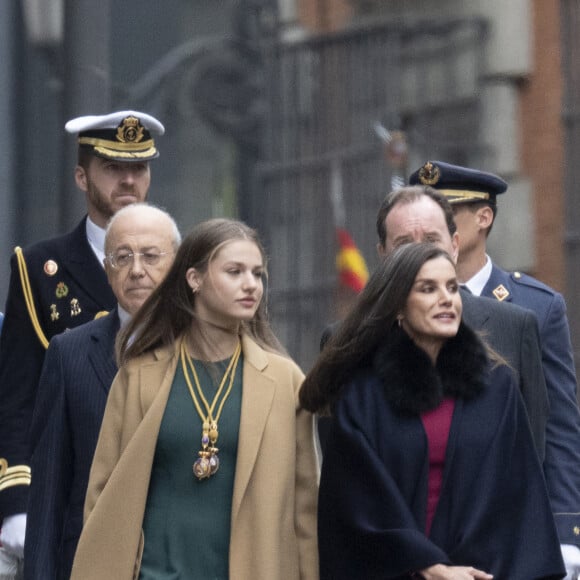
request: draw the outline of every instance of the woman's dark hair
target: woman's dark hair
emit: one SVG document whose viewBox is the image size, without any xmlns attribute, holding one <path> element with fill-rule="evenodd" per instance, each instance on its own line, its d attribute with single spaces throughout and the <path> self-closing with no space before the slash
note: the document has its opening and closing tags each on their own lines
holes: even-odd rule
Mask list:
<svg viewBox="0 0 580 580">
<path fill-rule="evenodd" d="M 409 243 L 398 248 L 381 263 L 373 273 L 349 314 L 325 346 L 313 367 L 306 377 L 300 392 L 300 403 L 306 410 L 327 414 L 338 397 L 342 388 L 350 376 L 358 369 L 370 363 L 373 355 L 379 345 L 396 324 L 397 315 L 403 311 L 417 275 L 423 265 L 429 261 L 443 256 L 455 267 L 453 260 L 444 250 L 430 243 Z"/>
<path fill-rule="evenodd" d="M 157 287 L 128 324 L 121 332 L 117 340 L 117 358 L 119 365 L 153 349 L 171 344 L 194 325 L 197 319 L 194 311 L 195 295 L 186 280 L 186 272 L 192 267 L 202 273 L 206 272 L 209 265 L 221 248 L 230 242 L 238 240 L 248 240 L 256 244 L 266 265 L 265 252 L 256 231 L 242 222 L 229 219 L 212 219 L 199 224 L 185 237 L 178 250 L 174 261 L 164 281 Z M 246 333 L 265 349 L 282 354 L 286 354 L 270 327 L 267 317 L 266 290 L 253 320 L 241 322 L 241 331 Z"/>
</svg>

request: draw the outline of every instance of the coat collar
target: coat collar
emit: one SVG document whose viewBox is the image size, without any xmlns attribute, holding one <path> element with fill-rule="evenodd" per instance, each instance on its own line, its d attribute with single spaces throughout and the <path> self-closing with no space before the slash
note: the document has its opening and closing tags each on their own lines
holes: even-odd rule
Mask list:
<svg viewBox="0 0 580 580">
<path fill-rule="evenodd" d="M 478 329 L 483 329 L 486 325 L 489 319 L 489 309 L 484 307 L 486 305 L 481 302 L 481 297 L 472 295 L 469 291 L 462 288 L 460 288 L 460 292 L 463 308 L 462 318 L 470 327 Z"/>
<path fill-rule="evenodd" d="M 107 280 L 103 265 L 99 262 L 88 241 L 86 233 L 86 216 L 75 229 L 62 239 L 62 245 L 65 258 L 65 267 L 74 279 L 93 300 L 104 310 L 110 309 L 112 304 L 116 304 L 116 299 Z"/>
<path fill-rule="evenodd" d="M 268 371 L 268 357 L 265 351 L 251 339 L 244 335 L 242 339 L 242 347 L 244 358 L 243 391 L 238 452 L 232 507 L 232 522 L 235 522 L 261 448 L 267 421 L 273 404 L 277 381 Z"/>
<path fill-rule="evenodd" d="M 91 336 L 92 347 L 88 353 L 88 358 L 101 385 L 106 393 L 108 393 L 113 379 L 117 371 L 117 366 L 115 361 L 114 350 L 115 339 L 120 327 L 120 322 L 117 309 L 116 307 L 109 314 L 99 321 L 95 321 L 91 323 Z"/>
<path fill-rule="evenodd" d="M 510 275 L 506 272 L 493 264 L 490 277 L 483 289 L 481 295 L 488 297 L 501 302 L 502 301 L 511 302 L 513 292 Z"/>
<path fill-rule="evenodd" d="M 396 327 L 388 336 L 386 340 L 376 351 L 373 362 L 374 370 L 384 386 L 388 401 L 400 412 L 407 414 L 419 414 L 437 407 L 445 397 L 468 400 L 474 398 L 484 388 L 488 369 L 488 360 L 485 347 L 475 333 L 462 323 L 456 336 L 446 342 L 439 354 L 435 367 L 426 353 L 415 345 L 405 332 Z"/>
</svg>

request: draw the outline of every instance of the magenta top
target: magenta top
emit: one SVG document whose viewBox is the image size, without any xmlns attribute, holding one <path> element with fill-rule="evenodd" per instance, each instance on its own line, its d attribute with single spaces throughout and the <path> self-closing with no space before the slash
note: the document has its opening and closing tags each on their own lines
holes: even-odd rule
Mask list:
<svg viewBox="0 0 580 580">
<path fill-rule="evenodd" d="M 426 523 L 426 535 L 429 536 L 432 522 L 435 514 L 441 491 L 447 443 L 455 404 L 455 400 L 451 398 L 445 398 L 436 409 L 423 413 L 421 417 L 428 441 L 429 465 L 427 506 Z"/>
</svg>

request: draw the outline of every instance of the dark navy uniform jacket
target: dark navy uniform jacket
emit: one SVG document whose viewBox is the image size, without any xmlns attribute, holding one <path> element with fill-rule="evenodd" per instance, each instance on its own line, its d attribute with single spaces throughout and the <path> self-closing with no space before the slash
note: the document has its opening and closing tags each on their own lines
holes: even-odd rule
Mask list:
<svg viewBox="0 0 580 580">
<path fill-rule="evenodd" d="M 57 336 L 51 342 L 45 358 L 32 424 L 30 439 L 32 448 L 31 466 L 34 475 L 30 486 L 25 550 L 25 579 L 37 579 L 52 580 L 69 578 L 76 548 L 82 527 L 84 502 L 92 460 L 96 446 L 109 390 L 117 370 L 114 358 L 114 343 L 120 324 L 116 310 L 109 315 Z"/>
<path fill-rule="evenodd" d="M 11 276 L 0 343 L 0 459 L 5 468 L 0 470 L 0 518 L 26 511 L 28 484 L 22 484 L 23 478 L 17 478 L 18 485 L 12 485 L 14 480 L 6 470 L 29 465 L 30 452 L 28 434 L 35 402 L 37 387 L 45 354 L 45 350 L 35 332 L 26 307 L 15 254 L 11 261 Z M 86 217 L 71 233 L 33 245 L 24 251 L 36 311 L 41 326 L 48 339 L 66 330 L 94 319 L 97 313 L 104 310 L 109 311 L 115 306 L 116 300 L 109 285 L 103 268 L 86 239 Z"/>
<path fill-rule="evenodd" d="M 561 542 L 580 545 L 580 416 L 576 396 L 577 388 L 572 347 L 564 299 L 561 294 L 537 280 L 525 274 L 506 272 L 494 264 L 490 278 L 483 290 L 482 295 L 513 303 L 533 311 L 537 319 L 540 335 L 543 369 L 549 397 L 550 409 L 546 431 L 546 451 L 544 463 L 544 472 Z"/>
</svg>

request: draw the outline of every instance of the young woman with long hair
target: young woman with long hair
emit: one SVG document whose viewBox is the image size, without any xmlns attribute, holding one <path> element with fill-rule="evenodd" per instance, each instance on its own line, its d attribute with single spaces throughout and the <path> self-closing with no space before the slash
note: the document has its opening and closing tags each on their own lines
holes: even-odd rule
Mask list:
<svg viewBox="0 0 580 580">
<path fill-rule="evenodd" d="M 255 231 L 239 221 L 216 218 L 198 225 L 183 241 L 165 281 L 154 292 L 118 339 L 119 372 L 111 389 L 92 469 L 85 507 L 85 524 L 75 559 L 73 579 L 188 578 L 302 580 L 318 578 L 316 523 L 318 468 L 313 435 L 313 416 L 298 406 L 298 391 L 304 375 L 278 343 L 267 322 L 264 290 L 266 263 L 264 251 Z"/>
</svg>

